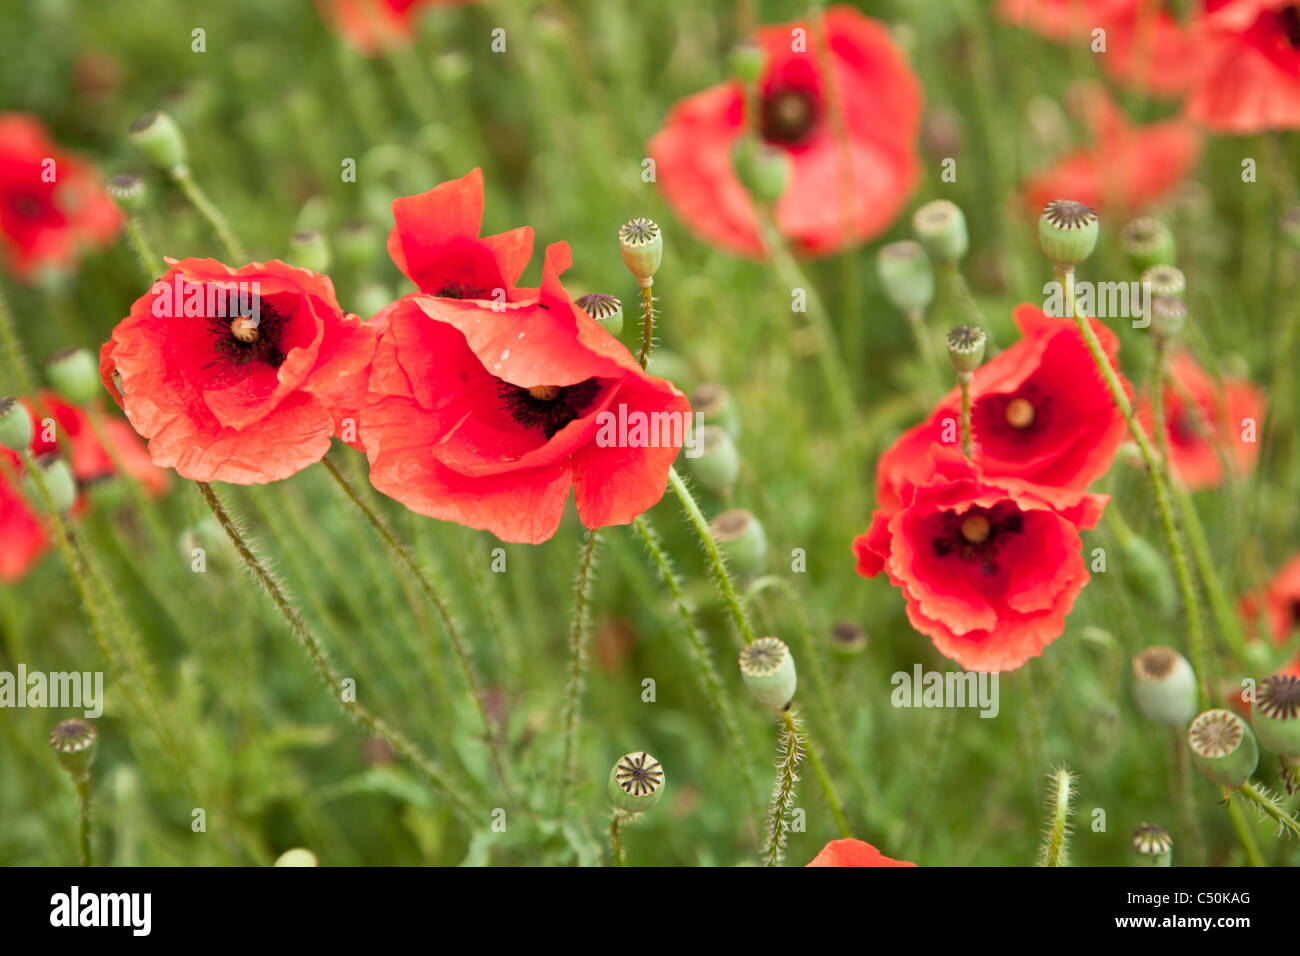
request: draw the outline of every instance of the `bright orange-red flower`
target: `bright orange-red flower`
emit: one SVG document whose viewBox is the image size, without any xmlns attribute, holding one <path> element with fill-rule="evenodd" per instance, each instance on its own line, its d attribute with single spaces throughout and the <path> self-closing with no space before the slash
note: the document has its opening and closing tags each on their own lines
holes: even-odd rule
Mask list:
<svg viewBox="0 0 1300 956">
<path fill-rule="evenodd" d="M 1294 632 L 1300 628 L 1300 554 L 1297 554 L 1281 567 L 1261 593 L 1249 595 L 1243 598 L 1241 610 L 1248 626 L 1253 628 L 1261 612 L 1266 616 L 1269 637 L 1275 645 L 1283 646 Z"/>
<path fill-rule="evenodd" d="M 358 407 L 361 396 L 341 394 L 342 384 L 359 388 L 375 347 L 372 328 L 340 310 L 329 278 L 276 261 L 250 264 L 234 270 L 212 259 L 168 260 L 172 267 L 133 307 L 101 351 L 101 374 L 105 385 L 139 433 L 148 439 L 153 464 L 174 468 L 185 478 L 246 484 L 284 479 L 324 456 L 344 410 Z"/>
<path fill-rule="evenodd" d="M 112 447 L 108 450 L 97 437 L 87 412 L 64 401 L 53 391 L 42 391 L 35 401 L 25 402 L 36 424 L 31 450 L 38 457 L 61 452 L 65 454 L 78 484 L 85 488 L 106 477 L 117 474 L 114 458 L 149 495 L 159 495 L 166 491 L 170 483 L 168 472 L 154 465 L 140 437 L 127 423 L 116 417 L 101 416 L 100 423 L 105 438 Z"/>
<path fill-rule="evenodd" d="M 414 38 L 416 18 L 422 8 L 430 6 L 447 6 L 470 2 L 472 0 L 317 0 L 317 6 L 325 22 L 338 31 L 354 48 L 367 55 L 374 56 L 391 49 L 408 45 Z"/>
<path fill-rule="evenodd" d="M 120 232 L 123 216 L 106 192 L 93 169 L 52 143 L 39 120 L 20 113 L 0 113 L 0 246 L 9 269 L 19 278 L 30 279 L 43 268 L 67 268 L 85 248 L 107 244 Z"/>
<path fill-rule="evenodd" d="M 829 841 L 813 860 L 806 864 L 807 867 L 917 867 L 916 863 L 894 860 L 884 856 L 870 844 L 860 840 L 850 838 Z"/>
<path fill-rule="evenodd" d="M 1237 134 L 1300 128 L 1300 7 L 1292 0 L 1208 0 L 1198 31 L 1198 41 L 1208 50 L 1209 63 L 1201 81 L 1187 98 L 1187 116 L 1218 132 Z"/>
<path fill-rule="evenodd" d="M 1205 372 L 1187 352 L 1179 352 L 1171 357 L 1164 395 L 1165 432 L 1169 448 L 1169 464 L 1174 477 L 1190 490 L 1211 487 L 1223 482 L 1225 461 L 1240 476 L 1253 468 L 1259 452 L 1258 433 L 1263 423 L 1265 400 L 1262 392 L 1250 382 L 1235 378 L 1226 379 L 1220 384 Z M 1137 409 L 1138 417 L 1148 435 L 1154 436 L 1153 411 L 1149 398 L 1143 398 Z"/>
<path fill-rule="evenodd" d="M 0 447 L 0 540 L 4 541 L 0 549 L 0 581 L 13 581 L 21 578 L 34 566 L 49 548 L 50 539 L 43 525 L 25 498 L 21 489 L 22 464 L 18 454 Z"/>
<path fill-rule="evenodd" d="M 1027 211 L 1036 219 L 1047 202 L 1060 198 L 1070 198 L 1095 208 L 1123 214 L 1137 212 L 1168 196 L 1193 171 L 1201 152 L 1201 137 L 1192 126 L 1178 119 L 1134 127 L 1098 88 L 1085 88 L 1078 93 L 1078 105 L 1095 145 L 1071 152 L 1028 178 L 1021 191 Z"/>
<path fill-rule="evenodd" d="M 737 254 L 759 257 L 765 252 L 753 203 L 733 168 L 732 149 L 748 125 L 755 125 L 765 142 L 785 152 L 792 164 L 787 189 L 775 208 L 778 229 L 804 254 L 827 254 L 878 235 L 894 221 L 911 195 L 921 174 L 916 149 L 923 101 L 919 82 L 883 25 L 845 6 L 827 11 L 823 23 L 830 70 L 818 55 L 819 29 L 804 21 L 760 29 L 756 39 L 768 58 L 765 72 L 758 82 L 759 114 L 748 117 L 743 88 L 737 81 L 717 86 L 677 102 L 649 146 L 660 186 L 677 215 L 702 238 Z"/>
</svg>

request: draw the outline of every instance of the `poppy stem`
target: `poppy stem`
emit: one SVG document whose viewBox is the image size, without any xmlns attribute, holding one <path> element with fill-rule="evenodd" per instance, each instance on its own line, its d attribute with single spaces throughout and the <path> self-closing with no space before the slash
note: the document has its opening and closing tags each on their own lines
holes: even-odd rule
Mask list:
<svg viewBox="0 0 1300 956">
<path fill-rule="evenodd" d="M 648 363 L 653 344 L 654 322 L 655 317 L 654 298 L 652 293 L 653 277 L 647 279 L 639 280 L 642 303 L 642 343 L 639 358 L 640 367 L 644 370 L 648 367 Z"/>
<path fill-rule="evenodd" d="M 0 341 L 6 354 L 17 390 L 21 395 L 34 396 L 37 390 L 36 381 L 17 332 L 12 313 L 2 286 L 0 286 Z"/>
<path fill-rule="evenodd" d="M 1227 807 L 1229 818 L 1246 855 L 1248 865 L 1253 868 L 1262 868 L 1268 866 L 1259 848 L 1249 823 L 1238 802 L 1229 800 Z"/>
<path fill-rule="evenodd" d="M 126 216 L 126 227 L 128 238 L 136 257 L 144 279 L 148 283 L 152 283 L 164 263 L 157 255 L 149 243 L 142 224 L 137 216 L 129 213 Z"/>
<path fill-rule="evenodd" d="M 972 454 L 972 440 L 971 417 L 972 410 L 971 393 L 971 385 L 973 377 L 970 373 L 962 373 L 957 376 L 961 394 L 961 410 L 960 417 L 961 439 L 963 454 L 969 459 Z"/>
<path fill-rule="evenodd" d="M 471 820 L 476 818 L 472 805 L 448 780 L 441 769 L 402 734 L 389 726 L 356 700 L 352 692 L 344 687 L 341 679 L 330 663 L 325 650 L 303 621 L 288 599 L 275 578 L 254 552 L 210 485 L 205 482 L 195 482 L 201 495 L 253 578 L 259 583 L 286 622 L 295 637 L 307 652 L 322 679 L 346 714 L 371 733 L 383 739 L 422 773 L 437 790 L 441 791 L 458 811 Z"/>
<path fill-rule="evenodd" d="M 1052 823 L 1041 851 L 1040 865 L 1047 867 L 1066 867 L 1068 860 L 1069 822 L 1075 777 L 1065 766 L 1059 766 L 1049 771 L 1048 808 L 1052 815 Z"/>
<path fill-rule="evenodd" d="M 1248 780 L 1236 788 L 1254 807 L 1261 818 L 1268 817 L 1278 824 L 1278 837 L 1285 833 L 1289 836 L 1300 837 L 1300 820 L 1288 813 L 1279 798 L 1258 784 Z"/>
<path fill-rule="evenodd" d="M 409 549 L 399 542 L 380 515 L 370 507 L 327 455 L 321 461 L 326 470 L 416 580 L 438 615 L 454 651 L 463 676 L 475 701 L 487 738 L 494 768 L 510 800 L 514 802 L 515 796 L 506 773 L 501 741 L 488 712 L 485 693 L 465 643 L 445 602 L 429 578 L 414 559 Z"/>
<path fill-rule="evenodd" d="M 1088 349 L 1110 392 L 1114 403 L 1124 419 L 1138 448 L 1153 489 L 1183 600 L 1187 622 L 1189 655 L 1197 676 L 1201 708 L 1207 706 L 1210 699 L 1202 619 L 1189 564 L 1182 545 L 1169 492 L 1160 463 L 1148 437 L 1138 420 L 1116 372 L 1105 353 L 1087 317 L 1075 307 L 1072 315 Z M 1074 306 L 1072 284 L 1066 302 Z M 1057 272 L 1058 281 L 1063 277 L 1059 266 Z"/>
<path fill-rule="evenodd" d="M 794 806 L 795 787 L 799 779 L 798 766 L 804 756 L 804 740 L 801 727 L 795 713 L 791 709 L 779 713 L 781 725 L 778 736 L 775 784 L 770 799 L 765 834 L 763 860 L 764 866 L 773 867 L 780 866 L 783 860 L 789 828 L 788 818 Z"/>
<path fill-rule="evenodd" d="M 936 351 L 927 326 L 924 308 L 915 308 L 906 310 L 906 319 L 915 342 L 917 351 L 926 369 L 929 376 L 933 382 L 941 382 L 941 373 L 937 358 Z"/>
<path fill-rule="evenodd" d="M 208 197 L 198 184 L 188 164 L 180 163 L 170 169 L 170 176 L 196 210 L 207 221 L 233 263 L 241 265 L 248 261 L 244 251 L 221 211 Z"/>
<path fill-rule="evenodd" d="M 627 867 L 621 836 L 621 828 L 624 824 L 632 822 L 634 816 L 616 810 L 613 814 L 611 823 L 610 836 L 614 859 L 616 867 Z"/>
<path fill-rule="evenodd" d="M 78 801 L 78 827 L 79 865 L 83 867 L 91 867 L 92 861 L 90 838 L 90 778 L 87 771 L 76 780 L 75 785 Z"/>
<path fill-rule="evenodd" d="M 588 529 L 580 558 L 575 591 L 575 605 L 570 638 L 570 668 L 563 714 L 564 736 L 563 752 L 560 768 L 560 778 L 557 789 L 557 808 L 562 814 L 570 782 L 575 774 L 572 765 L 575 759 L 576 741 L 584 671 L 586 662 L 586 633 L 588 629 L 589 609 L 596 547 L 599 541 L 599 529 Z"/>
<path fill-rule="evenodd" d="M 1196 866 L 1205 865 L 1204 835 L 1195 812 L 1195 805 L 1191 787 L 1190 752 L 1180 728 L 1172 728 L 1170 732 L 1174 754 L 1174 764 L 1171 784 L 1171 794 L 1180 828 L 1193 845 L 1189 861 Z"/>
</svg>

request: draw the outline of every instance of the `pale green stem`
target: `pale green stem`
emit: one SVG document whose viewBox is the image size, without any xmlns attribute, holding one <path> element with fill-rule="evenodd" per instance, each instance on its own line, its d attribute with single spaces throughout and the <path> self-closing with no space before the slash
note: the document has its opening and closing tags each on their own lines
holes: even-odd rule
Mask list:
<svg viewBox="0 0 1300 956">
<path fill-rule="evenodd" d="M 90 837 L 90 780 L 88 772 L 75 781 L 78 803 L 78 821 L 79 865 L 83 867 L 90 867 L 92 863 Z"/>
<path fill-rule="evenodd" d="M 1254 868 L 1261 868 L 1267 865 L 1250 828 L 1250 824 L 1240 806 L 1235 802 L 1229 801 L 1227 808 L 1230 821 L 1247 858 L 1248 865 Z"/>
<path fill-rule="evenodd" d="M 777 772 L 771 797 L 765 831 L 764 865 L 771 867 L 780 866 L 783 860 L 789 825 L 789 817 L 794 805 L 795 786 L 799 780 L 798 766 L 803 757 L 803 734 L 796 716 L 790 709 L 780 713 L 781 728 L 778 737 L 778 757 L 776 762 Z"/>
<path fill-rule="evenodd" d="M 247 262 L 247 258 L 241 245 L 222 212 L 207 196 L 195 179 L 191 170 L 187 164 L 182 163 L 173 167 L 170 171 L 171 177 L 194 207 L 207 222 L 221 243 L 233 265 L 241 265 Z"/>
<path fill-rule="evenodd" d="M 559 782 L 557 789 L 557 811 L 563 813 L 568 788 L 573 777 L 581 693 L 586 660 L 586 637 L 594 554 L 599 540 L 598 529 L 588 529 L 581 553 L 575 591 L 575 606 L 570 635 L 570 667 L 563 715 L 564 739 Z"/>
<path fill-rule="evenodd" d="M 942 376 L 935 349 L 926 321 L 924 309 L 917 308 L 907 310 L 906 315 L 907 322 L 913 336 L 918 354 L 927 370 L 928 376 L 935 383 L 942 383 Z"/>
<path fill-rule="evenodd" d="M 1050 782 L 1049 791 L 1049 809 L 1052 814 L 1052 824 L 1042 851 L 1041 865 L 1048 867 L 1061 867 L 1067 865 L 1068 857 L 1069 820 L 1074 779 L 1072 774 L 1064 768 L 1057 768 L 1049 773 Z"/>
<path fill-rule="evenodd" d="M 164 264 L 154 251 L 149 243 L 139 218 L 132 214 L 126 214 L 126 226 L 127 234 L 141 270 L 142 275 L 146 282 L 151 282 L 159 275 L 158 271 Z"/>
</svg>

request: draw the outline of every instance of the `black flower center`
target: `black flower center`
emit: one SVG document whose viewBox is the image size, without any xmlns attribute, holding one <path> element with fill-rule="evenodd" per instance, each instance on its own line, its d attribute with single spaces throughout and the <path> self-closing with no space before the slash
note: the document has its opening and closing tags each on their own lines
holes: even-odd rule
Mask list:
<svg viewBox="0 0 1300 956">
<path fill-rule="evenodd" d="M 817 123 L 818 113 L 816 101 L 812 93 L 804 89 L 785 88 L 773 90 L 763 97 L 761 108 L 760 127 L 763 138 L 768 142 L 788 146 L 797 146 L 806 140 Z"/>
<path fill-rule="evenodd" d="M 1052 407 L 1052 396 L 1036 387 L 1030 382 L 1014 393 L 987 395 L 978 401 L 978 411 L 981 422 L 998 428 L 1002 433 L 1030 438 L 1041 433 L 1049 427 Z"/>
<path fill-rule="evenodd" d="M 548 440 L 568 424 L 584 415 L 594 403 L 601 390 L 600 379 L 590 378 L 576 384 L 565 386 L 537 386 L 525 388 L 498 380 L 498 393 L 513 419 L 526 429 L 541 428 Z"/>
<path fill-rule="evenodd" d="M 485 290 L 455 281 L 447 281 L 436 294 L 437 297 L 457 299 L 484 299 L 493 298 Z"/>
<path fill-rule="evenodd" d="M 255 308 L 250 308 L 237 290 L 219 292 L 218 305 L 224 301 L 225 307 L 215 309 L 218 314 L 205 317 L 219 354 L 235 365 L 243 365 L 259 361 L 278 369 L 286 357 L 280 346 L 280 339 L 287 321 L 280 311 L 264 299 L 257 301 Z"/>
<path fill-rule="evenodd" d="M 1294 49 L 1300 50 L 1300 5 L 1291 5 L 1280 11 L 1279 17 L 1283 33 L 1289 45 Z"/>
<path fill-rule="evenodd" d="M 1008 502 L 999 504 L 990 509 L 972 508 L 960 514 L 945 511 L 940 518 L 938 530 L 932 539 L 932 548 L 937 557 L 955 556 L 968 563 L 978 564 L 985 574 L 994 575 L 999 571 L 995 558 L 999 550 L 1023 528 L 1022 514 L 1014 505 Z"/>
</svg>

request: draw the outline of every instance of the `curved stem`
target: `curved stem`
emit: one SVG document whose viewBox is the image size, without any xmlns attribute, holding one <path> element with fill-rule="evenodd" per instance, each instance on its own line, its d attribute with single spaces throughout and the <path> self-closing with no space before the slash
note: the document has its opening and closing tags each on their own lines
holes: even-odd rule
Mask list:
<svg viewBox="0 0 1300 956">
<path fill-rule="evenodd" d="M 588 529 L 581 554 L 576 585 L 575 607 L 570 636 L 570 668 L 563 715 L 564 740 L 557 797 L 557 810 L 562 813 L 570 782 L 574 774 L 572 766 L 574 758 L 583 676 L 586 660 L 586 634 L 594 554 L 599 540 L 598 529 Z"/>
<path fill-rule="evenodd" d="M 211 227 L 234 265 L 243 265 L 247 259 L 242 247 L 219 208 L 208 198 L 195 179 L 191 170 L 187 164 L 181 163 L 169 170 L 171 177 L 189 201 Z"/>
<path fill-rule="evenodd" d="M 915 342 L 917 351 L 927 370 L 928 375 L 934 382 L 942 384 L 942 379 L 935 348 L 925 321 L 925 313 L 923 309 L 908 309 L 905 316 Z"/>
<path fill-rule="evenodd" d="M 1300 822 L 1286 811 L 1277 798 L 1252 781 L 1248 781 L 1236 788 L 1255 808 L 1258 813 L 1275 821 L 1279 827 L 1278 836 L 1284 832 L 1290 836 L 1300 837 Z"/>
<path fill-rule="evenodd" d="M 126 217 L 126 228 L 129 240 L 136 257 L 145 281 L 151 283 L 158 274 L 157 269 L 162 265 L 162 261 L 153 250 L 145 234 L 144 229 L 137 216 L 128 213 Z"/>
</svg>

